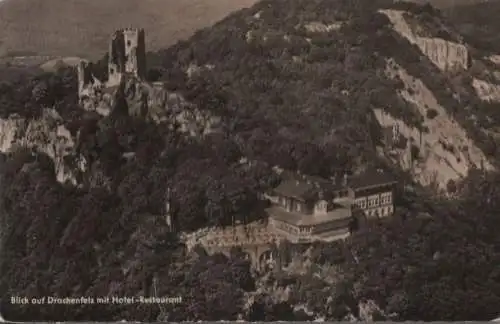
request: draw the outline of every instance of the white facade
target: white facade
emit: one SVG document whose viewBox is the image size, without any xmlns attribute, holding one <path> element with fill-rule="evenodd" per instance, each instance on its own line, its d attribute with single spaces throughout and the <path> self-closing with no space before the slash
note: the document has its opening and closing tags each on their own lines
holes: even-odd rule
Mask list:
<svg viewBox="0 0 500 324">
<path fill-rule="evenodd" d="M 367 217 L 386 217 L 391 215 L 394 213 L 393 196 L 392 190 L 384 193 L 370 195 L 366 197 L 359 197 L 354 200 L 354 204 L 364 211 Z"/>
</svg>

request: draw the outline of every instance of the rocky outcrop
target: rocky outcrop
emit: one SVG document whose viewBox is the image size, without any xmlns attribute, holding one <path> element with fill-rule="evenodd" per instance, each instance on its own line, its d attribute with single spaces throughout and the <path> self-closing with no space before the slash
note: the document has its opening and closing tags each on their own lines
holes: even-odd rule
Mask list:
<svg viewBox="0 0 500 324">
<path fill-rule="evenodd" d="M 421 37 L 415 34 L 408 23 L 405 20 L 404 15 L 405 11 L 393 10 L 380 10 L 380 12 L 387 16 L 393 25 L 396 32 L 407 39 L 411 43 L 417 45 L 424 55 L 442 71 L 465 70 L 469 68 L 470 62 L 469 51 L 465 45 L 449 41 L 439 38 L 435 38 Z"/>
<path fill-rule="evenodd" d="M 466 70 L 469 66 L 469 54 L 466 46 L 456 43 L 437 38 L 430 38 L 418 37 L 416 40 L 416 44 L 421 50 L 440 70 L 444 71 L 461 70 L 459 69 Z"/>
<path fill-rule="evenodd" d="M 92 64 L 82 60 L 78 65 L 78 92 L 81 106 L 84 110 L 95 112 L 103 116 L 107 116 L 116 109 L 121 109 L 123 113 L 148 119 L 158 123 L 166 123 L 177 130 L 197 136 L 209 133 L 219 128 L 219 119 L 185 101 L 181 95 L 167 91 L 162 82 L 151 83 L 146 81 L 145 76 L 146 65 L 145 56 L 145 35 L 143 29 L 123 29 L 115 32 L 111 38 L 110 45 L 108 67 L 108 80 L 100 80 L 92 74 Z M 191 66 L 186 73 L 190 77 L 198 72 L 199 68 Z M 204 66 L 209 69 L 214 67 Z"/>
<path fill-rule="evenodd" d="M 84 171 L 86 167 L 85 161 L 80 157 L 74 155 L 73 149 L 75 145 L 73 138 L 70 133 L 63 124 L 62 118 L 52 109 L 45 109 L 43 115 L 39 119 L 27 120 L 16 115 L 10 117 L 5 119 L 0 119 L 0 150 L 3 152 L 9 152 L 16 147 L 21 146 L 35 148 L 51 157 L 54 162 L 57 180 L 62 183 L 69 182 L 76 185 L 78 182 L 78 173 Z"/>
<path fill-rule="evenodd" d="M 381 109 L 374 109 L 375 117 L 383 127 L 391 127 L 396 124 L 400 135 L 409 140 L 409 144 L 419 148 L 419 157 L 415 160 L 411 158 L 411 148 L 399 151 L 395 149 L 391 150 L 395 159 L 403 168 L 411 170 L 416 180 L 424 185 L 437 184 L 440 188 L 444 189 L 449 180 L 457 180 L 466 176 L 471 168 L 484 168 L 490 171 L 493 167 L 484 154 L 470 138 L 464 128 L 453 119 L 437 101 L 433 94 L 422 81 L 410 75 L 401 67 L 389 60 L 386 72 L 389 77 L 398 78 L 404 82 L 405 90 L 399 91 L 399 95 L 406 101 L 413 104 L 424 119 L 423 127 L 425 130 L 421 131 L 388 114 Z M 431 119 L 427 113 L 431 108 L 436 114 Z"/>
<path fill-rule="evenodd" d="M 180 131 L 195 136 L 206 134 L 218 130 L 220 119 L 207 112 L 202 111 L 195 106 L 189 103 L 180 95 L 176 93 L 168 91 L 162 82 L 151 83 L 143 81 L 133 76 L 126 76 L 122 77 L 119 85 L 111 87 L 107 86 L 92 75 L 94 81 L 90 83 L 84 88 L 80 90 L 81 105 L 84 110 L 95 112 L 103 116 L 107 116 L 115 109 L 127 109 L 126 113 L 132 116 L 137 116 L 151 120 L 157 123 L 165 122 Z"/>
<path fill-rule="evenodd" d="M 500 85 L 490 83 L 480 79 L 474 78 L 472 82 L 472 85 L 475 90 L 477 95 L 480 99 L 484 101 L 495 102 L 500 102 Z"/>
<path fill-rule="evenodd" d="M 496 54 L 497 55 L 492 55 L 486 58 L 489 60 L 493 63 L 497 65 L 500 65 L 500 55 Z"/>
<path fill-rule="evenodd" d="M 311 22 L 309 23 L 304 25 L 304 27 L 308 32 L 317 33 L 326 33 L 332 31 L 337 30 L 341 28 L 343 24 L 342 22 L 337 22 L 329 24 L 325 24 L 320 22 Z"/>
</svg>

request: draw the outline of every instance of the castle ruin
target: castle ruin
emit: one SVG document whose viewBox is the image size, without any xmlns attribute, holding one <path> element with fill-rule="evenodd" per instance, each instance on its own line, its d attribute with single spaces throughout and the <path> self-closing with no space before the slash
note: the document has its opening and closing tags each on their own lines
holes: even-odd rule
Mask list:
<svg viewBox="0 0 500 324">
<path fill-rule="evenodd" d="M 128 74 L 142 80 L 145 79 L 146 68 L 145 34 L 143 29 L 133 29 L 129 28 L 116 31 L 112 37 L 109 48 L 108 75 L 108 86 L 114 86 L 120 84 L 123 75 Z"/>
<path fill-rule="evenodd" d="M 146 72 L 146 58 L 145 33 L 143 29 L 128 28 L 118 30 L 113 34 L 109 45 L 108 62 L 108 79 L 102 81 L 93 76 L 91 70 L 91 63 L 85 61 L 81 61 L 78 66 L 78 90 L 80 103 L 85 107 L 86 102 L 100 97 L 100 95 L 108 89 L 112 89 L 117 87 L 123 82 L 126 77 L 137 79 L 141 81 L 145 80 Z"/>
<path fill-rule="evenodd" d="M 116 31 L 112 36 L 109 47 L 107 67 L 108 77 L 102 81 L 93 74 L 92 63 L 82 60 L 78 65 L 78 90 L 79 104 L 85 111 L 94 112 L 102 116 L 107 116 L 116 108 L 130 116 L 145 118 L 157 122 L 168 121 L 174 127 L 183 132 L 196 136 L 210 132 L 217 128 L 220 122 L 220 118 L 212 116 L 209 112 L 202 112 L 187 103 L 181 95 L 167 91 L 164 82 L 146 82 L 146 62 L 145 33 L 143 29 L 136 29 L 129 28 Z"/>
</svg>

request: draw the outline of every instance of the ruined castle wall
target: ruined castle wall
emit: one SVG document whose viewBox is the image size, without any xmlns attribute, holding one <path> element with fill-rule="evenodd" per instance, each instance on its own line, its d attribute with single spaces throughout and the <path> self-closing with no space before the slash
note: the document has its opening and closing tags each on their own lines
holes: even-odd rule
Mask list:
<svg viewBox="0 0 500 324">
<path fill-rule="evenodd" d="M 140 79 L 145 79 L 146 71 L 145 35 L 144 30 L 142 29 L 137 29 L 127 28 L 115 32 L 110 43 L 108 69 L 109 75 L 108 86 L 112 87 L 118 85 L 124 73 L 130 74 Z"/>
<path fill-rule="evenodd" d="M 132 74 L 141 79 L 145 79 L 146 69 L 145 36 L 143 29 L 125 29 L 123 32 L 124 36 L 125 56 L 125 71 Z"/>
<path fill-rule="evenodd" d="M 91 66 L 88 62 L 84 61 L 81 61 L 78 65 L 77 69 L 78 73 L 78 89 L 80 98 L 85 95 L 89 95 L 90 94 L 86 93 L 88 88 L 91 84 L 93 77 L 92 78 Z"/>
<path fill-rule="evenodd" d="M 123 73 L 125 72 L 125 64 L 126 60 L 125 45 L 125 39 L 124 35 L 123 30 L 119 30 L 114 33 L 110 43 L 109 53 L 108 72 L 109 75 L 108 80 L 108 86 L 115 86 L 119 84 Z"/>
</svg>

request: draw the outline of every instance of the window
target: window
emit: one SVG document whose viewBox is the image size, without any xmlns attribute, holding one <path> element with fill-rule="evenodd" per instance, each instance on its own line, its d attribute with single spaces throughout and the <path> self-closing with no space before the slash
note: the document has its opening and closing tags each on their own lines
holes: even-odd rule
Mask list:
<svg viewBox="0 0 500 324">
<path fill-rule="evenodd" d="M 368 207 L 375 207 L 379 205 L 379 195 L 373 195 L 369 197 L 368 198 Z"/>
<path fill-rule="evenodd" d="M 323 213 L 327 211 L 327 202 L 325 201 L 319 201 L 316 206 L 316 212 Z"/>
<path fill-rule="evenodd" d="M 131 45 L 131 41 L 129 40 L 127 40 L 127 46 L 130 47 Z"/>
<path fill-rule="evenodd" d="M 296 210 L 297 212 L 301 212 L 302 211 L 301 204 L 302 203 L 297 203 L 296 206 Z"/>
<path fill-rule="evenodd" d="M 382 202 L 380 203 L 385 204 L 389 204 L 391 203 L 392 193 L 390 192 L 385 193 L 381 194 L 381 198 Z"/>
<path fill-rule="evenodd" d="M 370 208 L 374 206 L 374 198 L 372 197 L 368 199 L 368 207 Z"/>
</svg>

